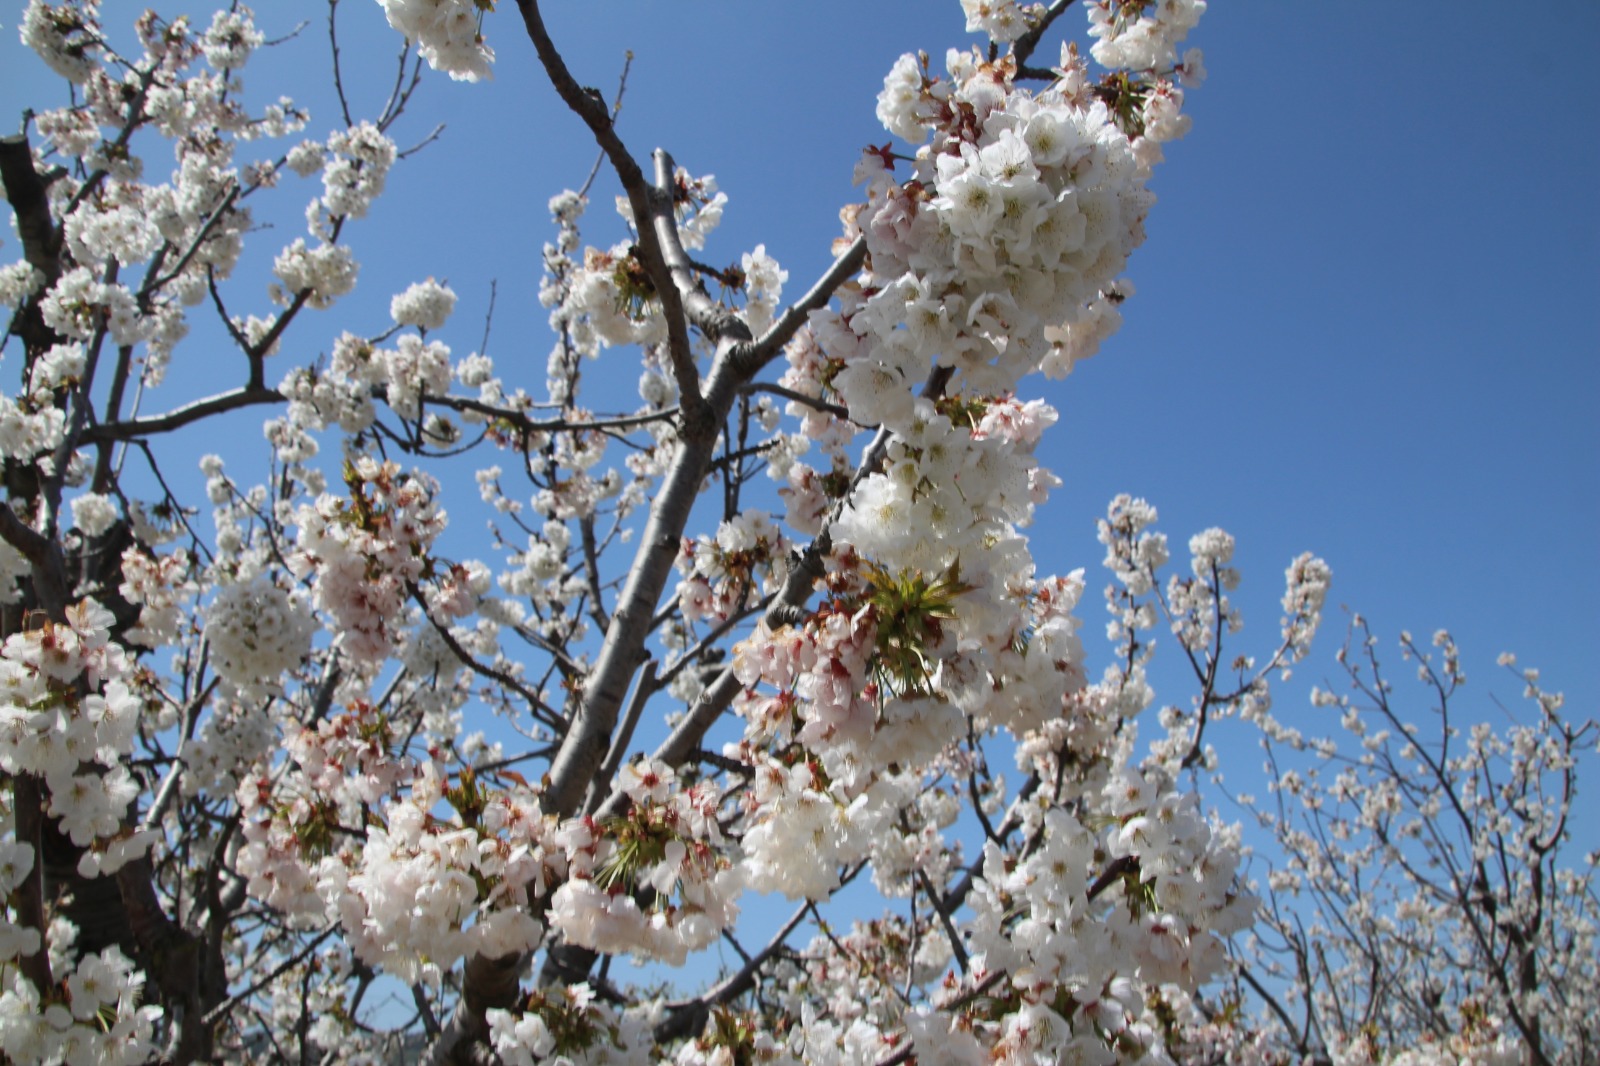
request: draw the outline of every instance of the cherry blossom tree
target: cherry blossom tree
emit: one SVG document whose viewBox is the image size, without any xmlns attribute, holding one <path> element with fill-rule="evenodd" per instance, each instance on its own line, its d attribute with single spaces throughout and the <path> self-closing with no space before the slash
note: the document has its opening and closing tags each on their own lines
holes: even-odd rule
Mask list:
<svg viewBox="0 0 1600 1066">
<path fill-rule="evenodd" d="M 1228 596 L 1239 584 L 1230 537 L 1215 529 L 1192 538 L 1190 572 L 1161 579 L 1168 552 L 1148 504 L 1120 499 L 1101 529 L 1116 582 L 1108 590 L 1125 678 L 1133 678 L 1151 653 L 1153 629 L 1172 631 L 1196 682 L 1190 707 L 1167 706 L 1159 714 L 1168 734 L 1153 754 L 1210 779 L 1206 792 L 1229 793 L 1228 767 L 1206 737 L 1219 723 L 1246 726 L 1265 750 L 1269 801 L 1233 796 L 1273 845 L 1259 850 L 1260 876 L 1242 878 L 1265 901 L 1257 923 L 1233 941 L 1231 970 L 1220 984 L 1173 1003 L 1166 1050 L 1179 1062 L 1417 1066 L 1582 1064 L 1597 1056 L 1591 1009 L 1600 998 L 1600 897 L 1595 878 L 1600 852 L 1572 855 L 1580 770 L 1595 761 L 1600 722 L 1568 718 L 1560 694 L 1542 689 L 1538 670 L 1516 670 L 1513 655 L 1500 658 L 1522 685 L 1529 711 L 1469 716 L 1459 708 L 1466 679 L 1461 653 L 1448 631 L 1434 634 L 1431 653 L 1404 633 L 1399 649 L 1429 697 L 1425 714 L 1410 712 L 1383 670 L 1376 636 L 1358 615 L 1338 656 L 1348 693 L 1312 689 L 1310 722 L 1273 708 L 1269 675 L 1291 664 L 1311 618 L 1302 604 L 1286 598 L 1283 643 L 1265 662 L 1223 651 L 1241 624 Z M 1327 575 L 1292 571 L 1289 585 L 1321 599 Z M 1325 735 L 1336 716 L 1342 739 Z"/>
<path fill-rule="evenodd" d="M 609 102 L 570 71 L 534 0 L 380 0 L 402 48 L 393 92 L 376 115 L 356 116 L 343 90 L 336 1 L 325 11 L 339 114 L 315 117 L 291 99 L 248 107 L 242 79 L 270 29 L 237 2 L 205 19 L 145 12 L 122 48 L 94 0 L 28 2 L 21 37 L 71 89 L 0 143 L 0 169 L 23 257 L 0 270 L 11 392 L 0 398 L 0 554 L 4 921 L 0 923 L 0 1051 L 15 1062 L 384 1061 L 412 1052 L 427 1063 L 1164 1062 L 1257 904 L 1239 884 L 1240 834 L 1207 817 L 1183 776 L 1203 761 L 1207 714 L 1261 703 L 1271 675 L 1303 659 L 1320 614 L 1329 571 L 1308 555 L 1289 568 L 1281 642 L 1229 690 L 1208 642 L 1235 624 L 1226 534 L 1196 538 L 1194 574 L 1160 601 L 1203 681 L 1195 719 L 1164 715 L 1165 734 L 1142 746 L 1134 719 L 1149 703 L 1150 570 L 1166 559 L 1147 504 L 1120 498 L 1106 521 L 1115 661 L 1096 681 L 1075 614 L 1085 578 L 1038 574 L 1024 533 L 1058 481 L 1032 457 L 1055 412 L 1023 394 L 1036 374 L 1062 378 L 1117 328 L 1164 144 L 1187 133 L 1184 97 L 1205 75 L 1198 51 L 1181 51 L 1203 0 L 961 0 L 974 45 L 894 63 L 875 108 L 891 139 L 851 162 L 862 199 L 844 208 L 830 268 L 798 285 L 761 244 L 706 263 L 727 198 L 711 178 L 628 146 Z M 591 221 L 590 184 L 554 195 L 540 290 L 552 333 L 542 384 L 474 350 L 448 284 L 421 280 L 394 295 L 388 320 L 323 324 L 357 283 L 361 221 L 426 135 L 403 141 L 405 110 L 433 73 L 471 82 L 491 74 L 496 47 L 530 49 L 566 119 L 584 126 L 622 191 L 616 221 Z M 252 439 L 264 417 L 270 473 L 244 478 L 234 454 L 198 457 L 206 501 L 183 490 L 196 439 Z M 196 399 L 175 386 L 198 372 L 190 329 L 222 339 L 226 386 Z M 591 367 L 612 348 L 638 358 L 638 402 L 609 399 Z M 286 240 L 258 222 L 276 200 L 304 203 L 304 230 Z M 785 897 L 790 914 L 762 929 L 739 916 L 754 893 Z M 628 976 L 627 959 L 690 972 L 679 986 Z M 475 511 L 493 517 L 493 544 L 450 536 Z M 869 881 L 882 900 L 873 919 L 838 898 Z M 1063 15 L 1087 16 L 1081 45 Z M 270 286 L 243 280 L 270 262 Z"/>
<path fill-rule="evenodd" d="M 1346 740 L 1309 739 L 1265 714 L 1258 720 L 1274 778 L 1271 804 L 1248 806 L 1278 844 L 1262 922 L 1245 947 L 1232 998 L 1261 1005 L 1267 1021 L 1249 1039 L 1264 1061 L 1296 1061 L 1310 1054 L 1338 1064 L 1483 1062 L 1519 1066 L 1586 1063 L 1598 1055 L 1591 1010 L 1600 994 L 1600 897 L 1595 878 L 1600 851 L 1574 857 L 1570 828 L 1580 819 L 1579 768 L 1594 765 L 1600 722 L 1567 718 L 1560 693 L 1543 690 L 1537 669 L 1516 670 L 1512 655 L 1500 659 L 1522 682 L 1529 709 L 1473 719 L 1459 709 L 1465 675 L 1459 650 L 1446 630 L 1434 634 L 1430 653 L 1402 634 L 1399 648 L 1429 696 L 1427 714 L 1406 713 L 1381 667 L 1377 639 L 1358 615 L 1340 657 L 1349 693 L 1313 692 L 1322 714 L 1337 712 Z M 1310 766 L 1294 766 L 1299 752 L 1313 756 Z"/>
</svg>

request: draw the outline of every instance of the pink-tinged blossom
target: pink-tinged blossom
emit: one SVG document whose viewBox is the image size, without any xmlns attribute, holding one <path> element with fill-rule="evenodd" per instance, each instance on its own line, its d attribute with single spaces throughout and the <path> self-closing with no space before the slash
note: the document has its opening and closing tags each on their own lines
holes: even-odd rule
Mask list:
<svg viewBox="0 0 1600 1066">
<path fill-rule="evenodd" d="M 687 621 L 726 620 L 738 611 L 758 602 L 762 594 L 772 592 L 782 575 L 788 543 L 769 514 L 754 510 L 745 512 L 720 525 L 715 535 L 685 542 L 675 564 L 684 577 L 679 586 L 678 597 Z"/>
<path fill-rule="evenodd" d="M 378 662 L 395 648 L 406 623 L 406 607 L 412 591 L 424 578 L 427 549 L 444 528 L 447 519 L 432 501 L 438 487 L 422 474 L 403 474 L 398 466 L 362 459 L 352 469 L 349 482 L 353 500 L 323 494 L 315 505 L 301 505 L 295 517 L 301 529 L 297 549 L 288 560 L 295 575 L 314 579 L 313 595 L 316 606 L 331 615 L 340 646 L 359 661 Z"/>
<path fill-rule="evenodd" d="M 122 582 L 118 590 L 125 599 L 141 608 L 138 623 L 128 634 L 130 639 L 147 647 L 157 647 L 177 640 L 182 621 L 182 606 L 199 590 L 192 578 L 192 562 L 186 550 L 178 549 L 168 555 L 151 555 L 131 547 L 122 556 Z"/>
</svg>

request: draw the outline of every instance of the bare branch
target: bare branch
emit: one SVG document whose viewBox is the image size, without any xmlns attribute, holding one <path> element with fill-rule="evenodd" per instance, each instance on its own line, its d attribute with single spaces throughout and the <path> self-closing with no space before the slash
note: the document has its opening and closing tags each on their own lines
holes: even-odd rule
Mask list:
<svg viewBox="0 0 1600 1066">
<path fill-rule="evenodd" d="M 753 382 L 743 387 L 746 394 L 761 392 L 772 394 L 842 419 L 849 419 L 848 409 L 841 405 L 828 402 L 773 383 L 761 382 Z"/>
<path fill-rule="evenodd" d="M 88 442 L 133 440 L 140 437 L 171 431 L 208 417 L 249 406 L 282 402 L 287 398 L 275 389 L 253 386 L 247 386 L 191 403 L 162 415 L 92 426 L 85 429 L 84 438 Z"/>
<path fill-rule="evenodd" d="M 694 1034 L 703 1025 L 711 1007 L 727 1003 L 753 988 L 762 966 L 779 951 L 813 907 L 809 901 L 800 905 L 760 951 L 746 958 L 740 969 L 694 1000 L 670 1005 L 668 1017 L 656 1026 L 655 1039 L 659 1044 Z"/>
<path fill-rule="evenodd" d="M 1013 43 L 1010 54 L 1015 60 L 1019 67 L 1025 65 L 1051 26 L 1072 4 L 1074 0 L 1052 0 L 1035 25 Z"/>
</svg>

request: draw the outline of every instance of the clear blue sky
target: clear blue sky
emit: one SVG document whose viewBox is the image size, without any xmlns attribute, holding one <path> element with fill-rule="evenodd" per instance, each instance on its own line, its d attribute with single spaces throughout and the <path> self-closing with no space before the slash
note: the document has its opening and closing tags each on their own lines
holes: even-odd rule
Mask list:
<svg viewBox="0 0 1600 1066">
<path fill-rule="evenodd" d="M 1250 649 L 1275 635 L 1283 565 L 1306 548 L 1333 564 L 1335 601 L 1367 613 L 1381 633 L 1454 628 L 1480 693 L 1517 694 L 1491 667 L 1499 650 L 1514 650 L 1587 715 L 1600 697 L 1600 310 L 1600 109 L 1574 48 L 1600 39 L 1600 4 L 1556 0 L 1514 17 L 1502 3 L 1360 5 L 1238 0 L 1215 3 L 1190 42 L 1204 48 L 1211 79 L 1188 103 L 1196 127 L 1157 174 L 1149 240 L 1128 269 L 1137 289 L 1122 332 L 1065 383 L 1035 383 L 1063 413 L 1043 457 L 1065 482 L 1032 534 L 1044 570 L 1089 569 L 1091 589 L 1103 584 L 1092 523 L 1119 490 L 1151 498 L 1177 546 L 1202 527 L 1222 524 L 1239 538 Z M 595 0 L 546 4 L 552 31 L 581 79 L 611 94 L 627 48 L 635 52 L 621 132 L 639 155 L 660 144 L 696 173 L 714 172 L 732 202 L 707 259 L 727 262 L 761 242 L 789 269 L 793 294 L 825 264 L 857 149 L 885 137 L 872 115 L 882 76 L 901 51 L 967 44 L 956 0 L 811 0 L 803 5 L 726 0 Z M 586 136 L 545 84 L 510 0 L 485 25 L 500 58 L 490 85 L 426 84 L 398 138 L 404 144 L 446 121 L 441 141 L 397 170 L 381 207 L 350 232 L 364 269 L 354 297 L 297 328 L 301 345 L 326 345 L 340 328 L 381 330 L 390 294 L 427 275 L 446 277 L 462 297 L 450 342 L 461 352 L 475 346 L 491 278 L 500 284 L 491 350 L 512 383 L 523 360 L 530 389 L 541 387 L 548 340 L 535 294 L 549 195 L 583 180 L 593 155 Z M 257 4 L 269 37 L 311 19 L 301 38 L 245 70 L 252 96 L 290 92 L 313 107 L 316 137 L 334 127 L 322 2 Z M 353 105 L 370 113 L 388 92 L 393 35 L 374 2 L 346 0 L 339 16 Z M 53 107 L 62 98 L 15 40 L 21 0 L 0 8 L 0 129 L 12 130 L 22 106 Z M 1342 623 L 1336 610 L 1306 678 L 1326 677 Z M 266 257 L 297 233 L 298 192 L 279 233 L 259 240 Z M 1092 601 L 1083 610 L 1095 654 L 1101 609 Z M 176 382 L 203 352 L 180 350 L 171 374 Z M 619 382 L 630 389 L 635 372 L 617 352 Z M 133 9 L 106 4 L 114 29 Z M 9 233 L 0 258 L 18 255 Z"/>
</svg>

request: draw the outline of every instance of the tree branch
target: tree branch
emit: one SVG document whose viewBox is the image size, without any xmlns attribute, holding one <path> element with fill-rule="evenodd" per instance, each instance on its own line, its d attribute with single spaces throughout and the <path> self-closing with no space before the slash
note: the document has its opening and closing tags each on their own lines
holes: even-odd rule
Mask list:
<svg viewBox="0 0 1600 1066">
<path fill-rule="evenodd" d="M 646 663 L 635 684 L 633 696 L 629 702 L 620 727 L 613 738 L 609 752 L 601 770 L 591 783 L 585 806 L 591 813 L 605 794 L 620 768 L 635 729 L 645 706 L 658 688 L 656 681 L 656 664 L 653 659 Z"/>
<path fill-rule="evenodd" d="M 835 261 L 828 270 L 799 301 L 789 306 L 760 337 L 734 357 L 737 367 L 747 376 L 752 376 L 774 358 L 807 320 L 811 312 L 826 306 L 840 286 L 864 266 L 867 250 L 865 235 L 858 237 Z"/>
<path fill-rule="evenodd" d="M 46 180 L 37 172 L 28 136 L 25 132 L 0 138 L 0 179 L 15 218 L 26 261 L 44 275 L 46 288 L 54 282 L 60 275 L 61 234 L 57 230 L 50 212 Z"/>
<path fill-rule="evenodd" d="M 518 0 L 525 26 L 548 77 L 561 99 L 588 127 L 611 164 L 628 199 L 636 223 L 639 256 L 660 299 L 668 337 L 669 355 L 690 431 L 714 435 L 716 420 L 708 418 L 687 330 L 687 320 L 680 293 L 663 253 L 658 234 L 666 227 L 676 228 L 671 195 L 651 187 L 641 168 L 616 133 L 611 115 L 600 93 L 579 85 L 549 36 L 536 0 Z"/>
<path fill-rule="evenodd" d="M 1051 26 L 1072 4 L 1074 0 L 1052 0 L 1037 23 L 1013 43 L 1010 54 L 1015 60 L 1019 68 L 1025 65 Z"/>
<path fill-rule="evenodd" d="M 785 943 L 811 910 L 812 904 L 809 900 L 800 906 L 760 951 L 746 959 L 740 969 L 694 1000 L 669 1006 L 669 1016 L 656 1026 L 654 1035 L 657 1043 L 662 1044 L 691 1035 L 702 1028 L 711 1007 L 727 1003 L 753 988 L 762 967 Z"/>
<path fill-rule="evenodd" d="M 283 402 L 286 398 L 275 389 L 256 386 L 247 386 L 187 404 L 163 415 L 91 426 L 83 434 L 85 442 L 126 441 L 149 435 L 171 431 L 210 416 L 249 406 Z"/>
</svg>

